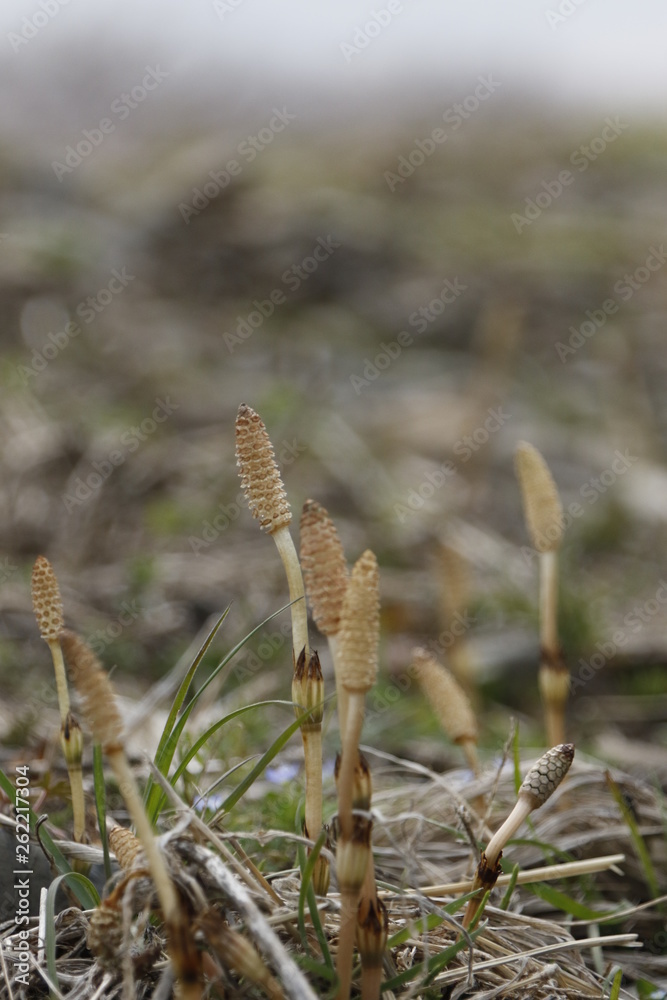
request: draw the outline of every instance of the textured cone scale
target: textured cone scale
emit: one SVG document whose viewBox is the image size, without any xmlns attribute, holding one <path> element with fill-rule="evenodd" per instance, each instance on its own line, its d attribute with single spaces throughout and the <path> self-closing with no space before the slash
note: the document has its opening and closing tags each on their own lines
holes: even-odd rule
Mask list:
<svg viewBox="0 0 667 1000">
<path fill-rule="evenodd" d="M 36 560 L 33 568 L 31 585 L 33 609 L 42 638 L 47 642 L 58 639 L 64 628 L 63 606 L 56 576 L 50 563 L 44 556 L 39 556 Z"/>
<path fill-rule="evenodd" d="M 309 499 L 304 503 L 300 524 L 300 558 L 307 592 L 314 619 L 323 635 L 336 635 L 339 629 L 339 621 L 348 580 L 348 573 L 343 549 L 335 527 L 324 507 L 315 501 Z"/>
<path fill-rule="evenodd" d="M 516 471 L 521 491 L 526 525 L 533 545 L 539 553 L 558 550 L 562 539 L 563 525 L 563 511 L 557 488 L 550 471 L 541 453 L 534 446 L 521 441 L 517 447 L 515 459 Z"/>
<path fill-rule="evenodd" d="M 117 970 L 123 938 L 123 922 L 121 908 L 115 900 L 110 898 L 102 902 L 90 915 L 87 943 L 90 950 L 102 967 L 111 971 Z"/>
<path fill-rule="evenodd" d="M 456 743 L 466 740 L 477 741 L 478 735 L 478 726 L 470 702 L 455 678 L 424 649 L 418 648 L 413 651 L 412 666 L 419 682 L 437 714 L 443 728 L 451 740 Z"/>
<path fill-rule="evenodd" d="M 548 750 L 530 769 L 526 775 L 519 789 L 519 795 L 530 795 L 536 800 L 538 805 L 542 805 L 553 793 L 565 776 L 571 765 L 574 757 L 574 744 L 561 744 Z"/>
<path fill-rule="evenodd" d="M 275 461 L 274 451 L 265 426 L 258 414 L 246 404 L 240 404 L 236 420 L 236 457 L 241 479 L 241 484 L 253 516 L 259 520 L 262 529 L 272 533 L 291 522 L 291 512 L 278 467 Z"/>
<path fill-rule="evenodd" d="M 370 550 L 366 550 L 354 566 L 343 602 L 338 639 L 338 657 L 342 684 L 348 691 L 364 693 L 372 687 L 377 676 L 379 631 L 379 576 L 376 557 Z"/>
<path fill-rule="evenodd" d="M 65 629 L 61 636 L 62 648 L 68 664 L 69 673 L 80 696 L 87 721 L 95 737 L 106 750 L 111 745 L 119 744 L 122 738 L 123 726 L 110 680 L 90 647 L 74 633 Z"/>
<path fill-rule="evenodd" d="M 132 868 L 139 854 L 142 850 L 141 841 L 129 830 L 122 827 L 115 827 L 110 830 L 108 835 L 109 845 L 122 869 L 127 872 Z"/>
</svg>

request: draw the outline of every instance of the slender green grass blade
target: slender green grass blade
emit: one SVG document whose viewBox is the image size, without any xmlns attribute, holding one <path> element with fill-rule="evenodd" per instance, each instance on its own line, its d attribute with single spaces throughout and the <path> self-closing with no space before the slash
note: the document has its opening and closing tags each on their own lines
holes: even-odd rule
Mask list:
<svg viewBox="0 0 667 1000">
<path fill-rule="evenodd" d="M 335 980 L 335 972 L 333 975 L 326 965 L 320 963 L 310 955 L 302 954 L 294 955 L 295 962 L 305 971 L 313 975 L 329 981 L 333 983 Z M 325 994 L 326 998 L 330 994 Z"/>
<path fill-rule="evenodd" d="M 434 979 L 452 960 L 457 954 L 468 946 L 467 940 L 462 937 L 447 948 L 430 958 L 427 962 L 408 969 L 383 983 L 381 987 L 381 992 L 394 991 L 420 977 L 424 977 L 422 981 L 426 984 Z M 473 942 L 482 931 L 483 927 L 479 927 L 469 935 Z"/>
<path fill-rule="evenodd" d="M 197 702 L 207 688 L 236 654 L 253 636 L 275 617 L 288 608 L 289 604 L 273 613 L 260 623 L 226 654 L 207 679 L 192 697 L 183 710 L 179 718 L 169 733 L 165 737 L 166 729 L 155 757 L 155 764 L 162 775 L 166 777 L 169 772 L 179 740 L 190 715 Z M 161 799 L 161 792 L 155 785 L 153 781 L 149 779 L 145 799 L 150 820 L 154 825 L 159 814 L 158 805 Z"/>
<path fill-rule="evenodd" d="M 512 870 L 509 882 L 500 904 L 499 908 L 502 910 L 507 910 L 511 900 L 515 887 L 520 868 L 519 864 L 515 864 Z"/>
<path fill-rule="evenodd" d="M 608 770 L 604 775 L 609 788 L 622 814 L 624 820 L 629 829 L 631 837 L 643 869 L 647 885 L 654 899 L 660 894 L 659 885 L 650 855 L 644 839 L 640 832 L 638 825 L 622 794 L 621 790 Z"/>
<path fill-rule="evenodd" d="M 620 994 L 620 990 L 622 981 L 623 973 L 621 969 L 619 969 L 614 978 L 609 996 L 609 1000 L 618 1000 Z"/>
<path fill-rule="evenodd" d="M 181 761 L 171 777 L 170 782 L 174 787 L 179 779 L 183 774 L 192 760 L 215 732 L 227 723 L 240 716 L 256 708 L 272 705 L 286 706 L 293 712 L 293 703 L 279 700 L 270 700 L 264 702 L 254 703 L 236 710 L 216 722 L 198 738 Z M 156 802 L 156 818 L 159 816 L 166 802 L 166 796 L 162 790 L 158 789 L 160 794 Z M 221 781 L 228 777 L 230 772 L 226 772 L 219 780 Z M 208 789 L 207 794 L 210 794 L 215 785 Z"/>
<path fill-rule="evenodd" d="M 322 830 L 319 835 L 310 854 L 307 859 L 303 845 L 299 845 L 299 861 L 302 875 L 299 899 L 299 915 L 298 919 L 299 927 L 305 949 L 309 950 L 308 946 L 305 919 L 305 904 L 307 900 L 311 917 L 321 950 L 332 981 L 335 974 L 334 965 L 322 925 L 316 897 L 312 883 L 313 872 L 318 858 L 326 840 L 326 831 Z"/>
<path fill-rule="evenodd" d="M 472 932 L 478 925 L 483 914 L 491 893 L 491 890 L 487 890 L 482 897 L 479 907 L 474 916 L 469 926 L 469 932 Z"/>
<path fill-rule="evenodd" d="M 635 984 L 639 1000 L 667 1000 L 667 992 L 656 984 L 642 978 L 637 980 Z"/>
<path fill-rule="evenodd" d="M 164 747 L 168 738 L 172 731 L 179 713 L 196 672 L 218 631 L 229 613 L 230 607 L 229 605 L 216 621 L 205 639 L 187 671 L 179 687 L 174 699 L 158 745 L 156 757 Z"/>
<path fill-rule="evenodd" d="M 99 832 L 103 849 L 104 861 L 105 880 L 108 881 L 111 877 L 112 873 L 106 825 L 106 792 L 103 768 L 103 758 L 101 745 L 96 742 L 93 746 L 93 765 L 94 793 Z"/>
<path fill-rule="evenodd" d="M 312 712 L 306 711 L 295 720 L 274 742 L 262 756 L 257 764 L 223 803 L 219 815 L 223 815 L 231 810 L 262 773 L 267 766 L 286 744 L 294 733 L 298 731 L 302 723 Z"/>
<path fill-rule="evenodd" d="M 86 894 L 92 901 L 92 908 L 99 906 L 100 900 L 96 889 L 90 880 L 81 874 L 69 871 L 55 878 L 47 890 L 46 905 L 45 951 L 47 963 L 47 970 L 52 983 L 60 990 L 56 964 L 55 902 L 58 888 L 66 880 L 72 884 L 72 888 L 76 891 L 77 885 L 84 889 Z"/>
<path fill-rule="evenodd" d="M 565 851 L 550 843 L 541 840 L 534 836 L 529 837 L 513 837 L 508 843 L 508 845 L 521 845 L 537 847 L 543 852 L 546 861 L 553 864 L 560 862 L 571 862 L 577 860 L 575 856 L 570 852 Z M 501 859 L 501 865 L 504 872 L 509 871 L 509 866 L 503 865 L 503 859 Z"/>
<path fill-rule="evenodd" d="M 554 909 L 570 915 L 574 918 L 579 920 L 593 920 L 606 914 L 601 914 L 581 903 L 565 893 L 545 883 L 531 883 L 524 886 L 532 893 L 550 904 Z"/>
<path fill-rule="evenodd" d="M 178 715 L 197 670 L 217 633 L 229 612 L 229 605 L 213 625 L 193 660 L 184 677 L 174 698 L 169 714 L 158 743 L 155 758 L 156 765 L 163 753 L 174 728 Z M 155 799 L 157 795 L 153 780 L 149 778 L 146 789 L 144 799 L 150 817 L 155 803 Z"/>
<path fill-rule="evenodd" d="M 278 700 L 268 700 L 244 706 L 223 717 L 211 726 L 198 738 L 178 765 L 170 781 L 173 786 L 184 772 L 191 761 L 216 731 L 229 722 L 255 709 L 275 705 L 288 707 L 290 711 L 295 711 L 292 701 Z"/>
<path fill-rule="evenodd" d="M 435 929 L 441 925 L 445 919 L 445 914 L 452 915 L 464 906 L 469 900 L 477 895 L 478 890 L 459 896 L 452 902 L 441 908 L 439 913 L 432 913 L 411 923 L 397 932 L 388 939 L 387 948 L 389 950 L 405 943 L 409 938 L 426 933 Z"/>
</svg>

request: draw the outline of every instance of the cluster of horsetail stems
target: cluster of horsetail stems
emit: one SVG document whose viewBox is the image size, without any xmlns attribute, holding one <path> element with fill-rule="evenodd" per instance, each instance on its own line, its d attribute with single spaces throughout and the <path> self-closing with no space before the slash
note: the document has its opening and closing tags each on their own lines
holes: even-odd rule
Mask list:
<svg viewBox="0 0 667 1000">
<path fill-rule="evenodd" d="M 326 509 L 314 499 L 304 502 L 300 524 L 300 559 L 290 533 L 291 510 L 266 427 L 254 409 L 242 403 L 236 419 L 236 456 L 242 485 L 251 513 L 275 542 L 286 573 L 291 604 L 293 665 L 292 696 L 304 746 L 306 786 L 305 834 L 314 841 L 322 829 L 322 733 L 324 682 L 318 654 L 309 647 L 306 592 L 316 626 L 328 641 L 335 673 L 341 746 L 334 771 L 339 805 L 336 820 L 336 869 L 341 906 L 336 963 L 336 1000 L 349 1000 L 355 942 L 361 959 L 361 1000 L 379 1000 L 388 930 L 388 912 L 377 891 L 371 843 L 371 777 L 368 763 L 359 750 L 366 698 L 377 678 L 380 617 L 378 563 L 372 551 L 366 549 L 349 572 L 339 535 Z M 81 731 L 70 710 L 67 673 L 73 682 L 90 729 L 111 764 L 137 834 L 112 824 L 108 839 L 125 876 L 90 918 L 89 945 L 101 963 L 111 970 L 124 937 L 119 905 L 126 882 L 150 871 L 161 909 L 179 1000 L 200 1000 L 209 955 L 197 950 L 194 934 L 198 930 L 227 966 L 277 1000 L 285 995 L 252 944 L 238 931 L 228 926 L 211 906 L 190 920 L 151 825 L 125 751 L 123 722 L 109 678 L 88 644 L 65 628 L 60 590 L 50 562 L 40 555 L 31 576 L 33 605 L 41 636 L 49 645 L 53 659 L 61 720 L 61 738 L 72 790 L 75 841 L 85 837 Z M 574 745 L 563 743 L 564 715 L 569 679 L 558 642 L 557 619 L 558 552 L 562 539 L 562 509 L 555 484 L 540 452 L 523 442 L 517 447 L 516 466 L 528 532 L 540 558 L 540 689 L 544 703 L 550 748 L 529 770 L 519 788 L 516 805 L 482 852 L 471 888 L 478 893 L 468 903 L 463 922 L 466 929 L 478 918 L 482 892 L 493 888 L 499 876 L 502 851 L 533 810 L 546 803 L 573 763 Z M 466 689 L 473 690 L 468 654 L 461 646 L 461 657 L 449 657 L 458 680 L 424 648 L 414 649 L 411 668 L 451 741 L 460 747 L 473 774 L 480 774 L 477 722 Z M 442 564 L 452 581 L 448 607 L 452 616 L 466 604 L 468 587 L 464 563 L 456 551 L 443 545 Z M 315 893 L 327 895 L 329 880 L 328 862 L 320 855 L 313 871 Z"/>
<path fill-rule="evenodd" d="M 517 476 L 521 490 L 526 526 L 533 545 L 539 555 L 540 579 L 540 655 L 539 686 L 545 712 L 545 723 L 548 744 L 555 745 L 565 740 L 565 712 L 569 691 L 569 672 L 563 658 L 558 638 L 558 553 L 562 542 L 563 528 L 563 511 L 558 491 L 550 471 L 541 453 L 531 444 L 522 441 L 517 447 L 515 459 Z"/>
</svg>

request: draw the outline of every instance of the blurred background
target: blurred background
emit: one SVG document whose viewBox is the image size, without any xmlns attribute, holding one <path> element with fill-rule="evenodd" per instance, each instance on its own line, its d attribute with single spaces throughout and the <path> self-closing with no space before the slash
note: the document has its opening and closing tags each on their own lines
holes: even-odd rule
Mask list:
<svg viewBox="0 0 667 1000">
<path fill-rule="evenodd" d="M 260 412 L 272 437 L 296 519 L 307 496 L 323 502 L 337 524 L 351 563 L 370 546 L 382 565 L 383 673 L 370 732 L 382 728 L 385 748 L 434 758 L 435 725 L 401 680 L 415 642 L 469 659 L 489 715 L 487 745 L 502 744 L 511 714 L 521 719 L 527 742 L 542 743 L 537 685 L 537 567 L 524 526 L 512 462 L 517 441 L 528 440 L 544 452 L 568 512 L 562 558 L 561 636 L 576 685 L 570 711 L 571 734 L 583 748 L 648 776 L 667 776 L 667 470 L 666 466 L 667 168 L 665 13 L 663 4 L 557 0 L 513 4 L 380 0 L 375 4 L 210 0 L 196 4 L 6 0 L 0 13 L 0 338 L 1 738 L 8 748 L 36 739 L 54 706 L 49 657 L 31 616 L 29 578 L 36 555 L 48 555 L 60 578 L 68 622 L 88 639 L 133 699 L 170 671 L 215 614 L 232 605 L 207 666 L 288 600 L 280 559 L 241 501 L 234 457 L 234 417 L 242 400 Z M 283 612 L 235 658 L 226 681 L 260 697 L 289 696 L 289 646 L 271 641 L 287 619 Z"/>
</svg>

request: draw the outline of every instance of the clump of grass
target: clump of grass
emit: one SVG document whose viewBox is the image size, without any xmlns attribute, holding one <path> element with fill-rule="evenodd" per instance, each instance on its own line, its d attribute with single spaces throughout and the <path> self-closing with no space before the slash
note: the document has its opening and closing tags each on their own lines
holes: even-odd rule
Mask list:
<svg viewBox="0 0 667 1000">
<path fill-rule="evenodd" d="M 540 654 L 539 685 L 545 712 L 547 743 L 552 746 L 565 741 L 565 709 L 569 692 L 569 672 L 562 655 L 558 638 L 558 556 L 563 534 L 563 511 L 557 488 L 550 471 L 541 453 L 531 444 L 520 442 L 516 451 L 516 470 L 522 496 L 526 525 L 533 545 L 539 555 L 540 577 Z"/>
<path fill-rule="evenodd" d="M 361 1000 L 378 1000 L 381 992 L 426 996 L 471 984 L 471 971 L 480 989 L 497 992 L 498 981 L 533 997 L 596 996 L 594 980 L 577 960 L 568 964 L 566 948 L 580 946 L 556 923 L 513 914 L 509 905 L 515 886 L 582 873 L 583 867 L 554 864 L 538 871 L 513 871 L 505 901 L 487 924 L 479 920 L 486 897 L 499 876 L 502 851 L 531 813 L 546 802 L 571 765 L 573 745 L 555 745 L 528 772 L 519 788 L 516 803 L 481 855 L 471 892 L 444 904 L 441 895 L 464 892 L 462 884 L 406 890 L 387 882 L 388 855 L 400 872 L 417 842 L 390 835 L 382 844 L 382 890 L 378 890 L 372 849 L 371 778 L 367 760 L 358 750 L 367 696 L 378 670 L 379 576 L 376 556 L 366 550 L 348 576 L 343 550 L 326 510 L 309 500 L 302 515 L 301 555 L 316 623 L 332 642 L 337 678 L 342 749 L 336 768 L 338 803 L 336 863 L 340 901 L 315 899 L 325 878 L 318 866 L 325 853 L 326 831 L 321 830 L 321 737 L 323 685 L 318 655 L 308 647 L 301 572 L 289 531 L 290 511 L 265 427 L 255 412 L 243 405 L 237 421 L 239 464 L 251 508 L 275 540 L 286 564 L 293 614 L 294 668 L 292 696 L 297 716 L 226 796 L 216 816 L 207 822 L 174 791 L 180 779 L 196 780 L 187 768 L 226 724 L 260 706 L 238 706 L 184 746 L 184 728 L 203 691 L 245 641 L 238 643 L 189 701 L 185 700 L 199 665 L 225 615 L 210 632 L 183 679 L 171 707 L 156 757 L 146 815 L 124 748 L 123 721 L 108 677 L 92 652 L 74 633 L 64 630 L 60 595 L 41 562 L 34 591 L 40 631 L 53 648 L 59 691 L 64 681 L 63 649 L 92 732 L 110 761 L 138 835 L 113 824 L 108 840 L 123 870 L 113 892 L 90 914 L 89 947 L 96 957 L 87 985 L 104 1000 L 146 992 L 165 993 L 168 980 L 153 988 L 133 977 L 130 932 L 142 923 L 130 924 L 141 892 L 150 918 L 162 916 L 179 1000 L 199 998 L 205 987 L 212 995 L 255 995 L 257 989 L 273 1000 L 315 1000 L 299 965 L 307 968 L 318 995 L 348 1000 L 353 988 L 352 961 L 355 943 L 361 960 Z M 300 727 L 306 758 L 306 831 L 316 842 L 306 863 L 303 837 L 298 839 L 302 880 L 288 876 L 271 883 L 240 845 L 244 834 L 221 834 L 215 827 L 234 807 Z M 469 702 L 454 679 L 424 650 L 415 650 L 413 667 L 451 739 L 461 746 L 472 769 L 477 772 L 477 724 Z M 447 840 L 456 822 L 442 815 L 464 805 L 464 795 L 424 767 L 403 763 L 432 781 L 427 790 L 408 792 L 409 810 L 400 819 L 447 833 L 439 854 L 446 861 Z M 542 578 L 542 644 L 556 651 L 555 560 L 546 560 Z M 601 915 L 564 893 L 538 885 L 532 890 L 564 913 L 593 922 Z M 539 496 L 523 468 L 532 537 L 556 522 L 557 504 L 539 530 Z M 165 800 L 182 815 L 176 828 L 157 841 L 151 820 L 156 823 Z M 618 854 L 582 862 L 587 872 L 603 871 L 623 859 Z M 558 984 L 546 979 L 544 958 L 559 948 Z M 163 949 L 157 936 L 155 945 L 139 957 L 151 970 Z M 271 911 L 271 927 L 246 890 L 247 884 Z M 248 834 L 266 845 L 284 836 L 271 830 Z M 560 852 L 544 839 L 532 844 L 551 858 Z M 419 793 L 432 800 L 433 816 L 420 813 Z M 55 969 L 55 934 L 51 935 L 48 969 Z M 374 818 L 383 836 L 390 828 L 379 810 Z M 463 932 L 453 916 L 467 904 Z M 454 844 L 452 865 L 468 863 Z M 401 783 L 390 790 L 392 804 L 400 802 Z M 478 940 L 486 955 L 466 953 Z M 659 872 L 651 868 L 651 888 L 657 891 Z M 12 786 L 0 771 L 0 786 L 10 794 Z M 65 681 L 66 708 L 62 720 L 72 717 Z M 512 778 L 498 774 L 498 785 L 510 786 Z M 183 751 L 173 773 L 169 772 L 177 750 Z M 628 934 L 606 939 L 627 944 Z M 49 890 L 52 911 L 57 878 Z M 640 839 L 650 865 L 649 844 Z M 88 995 L 80 980 L 76 995 Z M 95 781 L 101 774 L 100 746 Z M 82 853 L 94 849 L 70 844 Z"/>
</svg>

